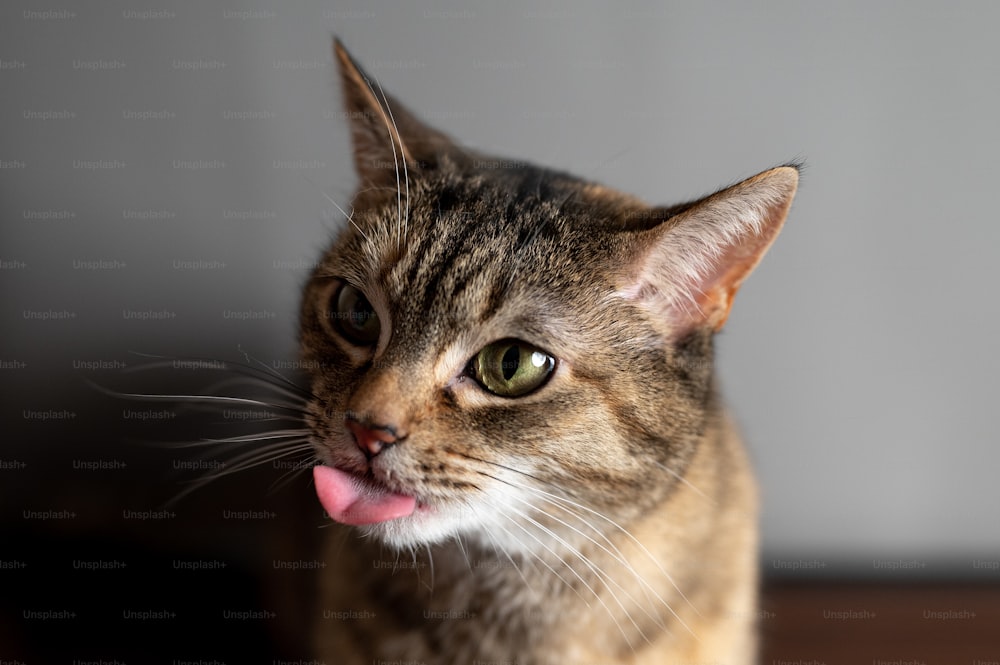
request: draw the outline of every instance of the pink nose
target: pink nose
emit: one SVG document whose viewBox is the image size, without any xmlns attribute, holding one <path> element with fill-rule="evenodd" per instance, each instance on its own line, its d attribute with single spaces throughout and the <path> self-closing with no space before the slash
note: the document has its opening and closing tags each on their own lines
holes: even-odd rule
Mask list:
<svg viewBox="0 0 1000 665">
<path fill-rule="evenodd" d="M 384 449 L 396 443 L 398 439 L 395 433 L 391 427 L 368 427 L 353 419 L 346 419 L 346 425 L 353 435 L 356 443 L 368 459 L 377 455 Z"/>
</svg>

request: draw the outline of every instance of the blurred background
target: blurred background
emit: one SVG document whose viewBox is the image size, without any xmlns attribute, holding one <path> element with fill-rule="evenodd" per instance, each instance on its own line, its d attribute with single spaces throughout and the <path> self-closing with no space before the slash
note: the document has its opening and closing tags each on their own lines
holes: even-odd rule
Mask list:
<svg viewBox="0 0 1000 665">
<path fill-rule="evenodd" d="M 1000 226 L 991 192 L 1000 177 L 1000 46 L 995 37 L 1000 5 L 988 2 L 505 2 L 283 2 L 11 2 L 0 8 L 0 607 L 0 659 L 239 662 L 309 659 L 304 635 L 323 516 L 294 458 L 223 478 L 172 503 L 200 474 L 222 468 L 214 452 L 154 445 L 244 427 L 248 416 L 235 410 L 205 422 L 160 405 L 122 403 L 91 386 L 142 392 L 197 391 L 214 380 L 211 365 L 167 362 L 155 370 L 133 372 L 154 356 L 248 361 L 294 377 L 298 289 L 341 220 L 356 182 L 329 44 L 335 33 L 382 86 L 431 124 L 480 150 L 566 170 L 663 204 L 694 198 L 778 164 L 803 159 L 807 168 L 788 224 L 768 256 L 742 290 L 717 348 L 722 386 L 748 441 L 761 481 L 767 661 L 1000 662 L 1000 647 L 990 635 L 1000 576 L 1000 448 L 995 430 Z M 834 653 L 857 630 L 866 635 L 861 660 Z M 947 648 L 892 641 L 901 626 Z"/>
</svg>

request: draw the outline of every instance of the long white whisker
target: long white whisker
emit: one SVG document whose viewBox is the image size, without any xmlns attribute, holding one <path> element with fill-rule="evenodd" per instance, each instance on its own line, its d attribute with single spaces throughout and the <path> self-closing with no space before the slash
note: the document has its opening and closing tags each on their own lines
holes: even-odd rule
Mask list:
<svg viewBox="0 0 1000 665">
<path fill-rule="evenodd" d="M 225 360 L 221 360 L 213 358 L 189 357 L 173 357 L 132 351 L 131 354 L 146 358 L 155 358 L 157 362 L 146 363 L 138 366 L 128 367 L 121 373 L 132 373 L 167 367 L 176 368 L 176 363 L 180 362 L 197 363 L 204 363 L 204 366 L 197 368 L 209 371 L 234 371 L 241 375 L 228 379 L 234 381 L 240 379 L 257 382 L 261 385 L 280 391 L 296 400 L 300 400 L 311 397 L 311 393 L 275 370 L 258 360 L 253 360 L 262 367 Z M 269 379 L 278 379 L 277 383 Z M 250 356 L 245 354 L 249 362 Z"/>
<path fill-rule="evenodd" d="M 656 566 L 671 584 L 680 596 L 692 609 L 696 614 L 700 614 L 676 583 L 672 576 L 667 572 L 642 542 L 637 539 L 626 529 L 613 520 L 598 512 L 582 504 L 550 493 L 545 493 L 555 500 L 563 502 L 585 511 L 605 521 L 618 530 L 638 547 Z M 694 632 L 671 607 L 671 612 L 678 621 L 694 636 Z"/>
<path fill-rule="evenodd" d="M 611 549 L 607 547 L 582 531 L 564 521 L 547 511 L 543 511 L 547 516 L 563 525 L 585 538 L 605 552 L 612 556 L 614 560 L 626 568 L 639 583 L 647 600 L 655 600 L 673 614 L 680 622 L 684 624 L 672 609 L 670 605 L 648 581 L 638 573 L 613 541 L 599 529 L 581 515 L 567 506 L 548 497 L 546 493 L 534 487 L 517 483 L 508 479 L 497 478 L 489 474 L 483 474 L 506 484 L 532 493 L 548 504 L 565 512 L 595 532 Z M 645 613 L 662 627 L 666 628 L 660 619 Z M 514 497 L 519 500 L 531 506 L 527 501 Z"/>
<path fill-rule="evenodd" d="M 393 157 L 396 177 L 397 209 L 397 250 L 399 249 L 401 240 L 402 208 L 402 191 L 400 187 L 400 172 L 399 163 L 401 154 L 397 154 L 396 143 L 397 140 L 393 133 L 395 127 L 395 123 L 390 124 L 390 120 L 385 109 L 382 104 L 378 104 L 390 141 Z M 364 76 L 365 83 L 377 101 L 378 97 L 370 81 Z M 399 152 L 402 153 L 403 149 L 401 138 L 399 144 Z M 376 78 L 376 83 L 381 87 Z"/>
<path fill-rule="evenodd" d="M 679 587 L 674 579 L 663 567 L 643 543 L 636 538 L 625 528 L 613 520 L 588 506 L 536 487 L 531 487 L 530 490 L 564 504 L 572 506 L 592 515 L 610 524 L 638 547 L 643 554 L 651 561 L 670 583 L 684 602 L 700 617 L 700 613 Z M 541 482 L 545 482 L 527 473 L 514 468 L 496 463 L 463 453 L 451 452 L 473 461 L 503 469 L 532 479 Z M 669 611 L 688 632 L 697 639 L 695 632 L 690 628 L 670 605 L 665 604 Z M 504 480 L 480 470 L 478 472 L 499 482 L 515 484 L 508 480 Z"/>
<path fill-rule="evenodd" d="M 467 567 L 470 571 L 473 567 L 467 549 L 466 544 L 460 533 L 458 534 L 455 539 L 456 544 L 462 554 L 465 561 L 466 561 Z"/>
<path fill-rule="evenodd" d="M 317 460 L 313 450 L 309 450 L 310 454 L 303 457 L 271 484 L 270 489 L 275 490 L 280 489 L 293 480 L 295 476 L 312 469 L 313 463 Z"/>
<path fill-rule="evenodd" d="M 193 442 L 189 444 L 181 444 L 190 446 L 222 444 L 231 443 L 245 443 L 269 440 L 308 436 L 309 430 L 302 428 L 293 429 L 277 430 L 256 434 L 241 435 L 221 438 L 203 438 L 197 442 Z"/>
<path fill-rule="evenodd" d="M 536 554 L 533 554 L 534 558 L 552 573 L 561 582 L 572 591 L 589 607 L 590 603 L 584 598 L 581 593 L 561 575 L 544 559 Z M 539 542 L 538 539 L 528 532 L 523 526 L 519 524 L 511 517 L 499 509 L 496 514 L 503 517 Z M 522 542 L 518 538 L 502 525 L 494 520 L 493 525 L 505 534 L 510 539 L 517 542 Z M 549 550 L 561 562 L 566 566 L 566 562 Z M 526 547 L 522 547 L 523 550 L 530 553 L 531 549 Z"/>
<path fill-rule="evenodd" d="M 242 444 L 254 444 L 260 442 L 280 440 L 284 439 L 286 444 L 297 438 L 304 440 L 310 435 L 307 430 L 299 429 L 297 430 L 284 430 L 273 432 L 261 432 L 261 433 L 218 438 L 204 438 L 192 441 L 174 442 L 166 442 L 158 444 L 162 447 L 173 449 L 201 448 L 210 449 L 203 457 L 208 456 L 211 450 L 219 449 L 228 450 Z"/>
<path fill-rule="evenodd" d="M 650 592 L 663 605 L 669 610 L 669 604 L 659 596 L 656 592 L 635 570 L 616 546 L 606 537 L 602 535 L 603 539 L 608 542 L 615 551 L 613 552 L 596 540 L 582 531 L 547 511 L 541 511 L 543 514 L 581 536 L 608 554 L 618 563 L 625 567 L 639 583 L 647 599 L 650 600 Z M 574 547 L 546 528 L 541 526 L 555 538 L 571 549 L 596 574 L 619 589 L 653 621 L 662 629 L 667 629 L 662 618 L 651 613 L 611 576 L 599 568 L 591 566 L 592 562 Z M 550 500 L 543 497 L 545 501 L 571 515 L 599 533 L 592 525 L 573 511 Z M 514 499 L 536 510 L 542 510 L 525 499 L 512 495 Z M 628 611 L 622 606 L 623 611 L 628 615 Z M 533 490 L 534 488 L 525 487 L 524 489 Z"/>
<path fill-rule="evenodd" d="M 274 387 L 278 387 L 282 384 L 300 391 L 303 390 L 293 382 L 276 370 L 260 360 L 252 356 L 247 352 L 242 349 L 242 346 L 238 345 L 239 352 L 243 354 L 249 368 L 257 368 L 268 376 L 275 378 L 281 383 L 277 384 L 270 384 Z M 309 394 L 303 391 L 307 397 Z"/>
<path fill-rule="evenodd" d="M 435 584 L 435 571 L 432 551 L 430 545 L 425 543 L 424 546 L 427 552 L 429 569 L 430 575 L 430 583 L 429 590 L 433 592 Z"/>
<path fill-rule="evenodd" d="M 185 496 L 211 482 L 226 476 L 258 466 L 267 462 L 285 457 L 301 452 L 307 451 L 312 452 L 313 448 L 311 443 L 301 444 L 285 449 L 289 445 L 297 442 L 292 441 L 279 444 L 272 444 L 263 449 L 242 455 L 228 461 L 228 464 L 234 464 L 222 470 L 207 474 L 195 481 L 188 487 L 178 493 L 169 501 L 167 505 L 172 505 Z"/>
<path fill-rule="evenodd" d="M 500 514 L 507 518 L 512 524 L 520 529 L 547 551 L 573 574 L 593 596 L 606 611 L 630 647 L 633 648 L 627 634 L 622 626 L 604 600 L 583 576 L 579 573 L 571 566 L 547 544 L 512 517 L 502 510 Z M 515 510 L 519 517 L 533 523 L 536 526 L 544 530 L 545 528 L 530 518 L 522 514 Z M 555 571 L 539 556 L 539 560 L 548 567 L 555 573 Z M 612 591 L 611 596 L 617 600 L 617 598 Z M 584 557 L 584 563 L 587 563 Z M 586 603 L 589 607 L 590 603 Z"/>
<path fill-rule="evenodd" d="M 408 222 L 410 202 L 410 193 L 407 162 L 405 158 L 405 147 L 400 133 L 387 98 L 379 82 L 376 80 L 385 107 L 400 145 L 400 150 L 404 157 L 402 161 L 403 169 L 404 182 L 406 190 L 406 199 L 405 210 L 402 218 L 403 224 L 403 230 L 402 234 L 404 241 L 408 231 Z M 397 167 L 397 188 L 398 186 L 398 165 Z"/>
<path fill-rule="evenodd" d="M 353 219 L 354 210 L 351 214 L 346 213 L 336 201 L 320 189 L 322 195 L 342 213 L 350 224 L 363 236 L 368 243 L 372 242 L 370 238 Z M 319 187 L 318 183 L 316 186 Z"/>
<path fill-rule="evenodd" d="M 601 581 L 616 586 L 634 603 L 641 606 L 636 600 L 609 575 L 594 563 L 574 546 L 556 533 L 525 513 L 509 506 L 508 509 L 518 516 L 543 532 L 568 550 L 572 555 L 578 559 Z M 594 595 L 615 622 L 630 648 L 634 650 L 631 640 L 607 605 L 593 587 L 586 583 L 578 573 L 564 561 L 563 562 Z M 635 621 L 628 610 L 611 587 L 606 585 L 607 592 L 639 633 L 648 643 L 649 639 Z M 653 616 L 646 612 L 651 618 L 655 620 Z"/>
<path fill-rule="evenodd" d="M 715 500 L 710 497 L 695 486 L 690 481 L 667 466 L 659 462 L 654 462 L 654 464 L 671 475 L 679 481 L 689 487 L 694 492 L 708 501 L 715 504 Z"/>
<path fill-rule="evenodd" d="M 285 457 L 300 452 L 312 450 L 311 444 L 306 437 L 300 439 L 268 444 L 232 457 L 228 460 L 227 469 L 218 475 L 227 475 L 236 471 L 254 467 L 264 463 Z"/>
<path fill-rule="evenodd" d="M 205 405 L 212 403 L 261 407 L 263 410 L 278 411 L 286 411 L 301 415 L 306 414 L 305 410 L 300 407 L 289 405 L 265 402 L 260 400 L 227 396 L 203 395 L 161 394 L 119 393 L 109 393 L 119 397 L 125 397 L 138 400 L 149 401 L 171 401 L 181 403 L 200 404 Z"/>
<path fill-rule="evenodd" d="M 499 561 L 501 559 L 501 555 L 507 559 L 523 580 L 526 589 L 533 593 L 537 594 L 537 591 L 528 580 L 520 566 L 518 566 L 509 552 L 505 548 L 501 548 L 494 535 L 491 531 L 486 530 L 484 533 L 488 538 Z M 499 528 L 510 538 L 512 537 L 509 532 L 500 525 L 495 522 L 492 523 Z M 525 561 L 537 572 L 537 568 L 530 559 Z"/>
<path fill-rule="evenodd" d="M 225 389 L 246 385 L 256 387 L 263 387 L 274 391 L 283 397 L 292 400 L 288 404 L 297 403 L 302 403 L 308 395 L 303 395 L 282 385 L 272 383 L 260 377 L 252 376 L 234 376 L 219 381 L 205 388 L 205 393 L 211 394 L 220 392 Z"/>
<path fill-rule="evenodd" d="M 249 386 L 266 389 L 277 393 L 291 401 L 288 403 L 300 403 L 312 396 L 310 393 L 293 384 L 276 383 L 268 377 L 240 372 L 234 376 L 226 377 L 205 387 L 204 392 L 210 394 L 219 392 L 223 389 L 233 386 Z"/>
</svg>

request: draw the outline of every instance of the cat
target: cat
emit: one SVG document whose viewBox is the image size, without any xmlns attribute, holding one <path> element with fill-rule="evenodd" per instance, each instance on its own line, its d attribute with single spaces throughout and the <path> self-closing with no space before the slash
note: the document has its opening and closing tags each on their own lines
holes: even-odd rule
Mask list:
<svg viewBox="0 0 1000 665">
<path fill-rule="evenodd" d="M 798 183 L 798 165 L 776 167 L 707 197 L 670 207 L 651 207 L 632 196 L 559 172 L 471 151 L 420 121 L 363 72 L 338 40 L 334 45 L 359 181 L 347 221 L 305 284 L 300 315 L 300 346 L 311 387 L 305 420 L 316 454 L 315 491 L 333 525 L 326 541 L 315 637 L 318 656 L 343 665 L 383 663 L 482 664 L 753 663 L 756 655 L 757 540 L 755 483 L 743 446 L 717 394 L 713 371 L 713 335 L 724 325 L 737 289 L 773 242 L 789 210 Z"/>
</svg>

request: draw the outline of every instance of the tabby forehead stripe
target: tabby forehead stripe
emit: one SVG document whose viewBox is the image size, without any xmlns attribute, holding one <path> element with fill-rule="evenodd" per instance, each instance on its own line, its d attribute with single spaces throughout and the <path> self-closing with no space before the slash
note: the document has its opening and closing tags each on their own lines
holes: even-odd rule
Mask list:
<svg viewBox="0 0 1000 665">
<path fill-rule="evenodd" d="M 547 227 L 545 219 L 535 219 L 531 214 L 525 214 L 519 217 L 526 220 L 519 230 L 511 252 L 513 260 L 509 270 L 508 280 L 497 280 L 488 297 L 486 309 L 490 311 L 496 311 L 502 305 L 503 301 L 507 298 L 515 276 L 523 267 L 529 274 L 535 266 L 529 265 L 523 265 L 526 257 L 530 256 L 531 245 L 539 238 L 543 229 Z"/>
<path fill-rule="evenodd" d="M 431 250 L 441 239 L 442 234 L 425 231 L 412 234 L 418 237 L 417 245 L 413 247 L 408 247 L 405 254 L 409 261 L 409 266 L 407 270 L 403 285 L 412 284 L 416 282 L 421 267 L 427 263 L 429 257 L 438 253 L 431 254 Z M 413 217 L 417 218 L 416 213 Z"/>
<path fill-rule="evenodd" d="M 424 284 L 437 279 L 441 272 L 448 269 L 458 246 L 466 246 L 470 235 L 477 232 L 480 215 L 457 215 L 454 211 L 437 219 L 434 228 L 428 231 L 428 235 L 434 236 L 432 242 L 428 244 L 425 253 L 412 255 L 410 259 L 414 262 L 409 275 L 409 285 Z"/>
<path fill-rule="evenodd" d="M 484 244 L 477 224 L 464 224 L 459 227 L 459 232 L 451 236 L 433 267 L 429 267 L 428 274 L 423 277 L 423 298 L 421 302 L 422 311 L 430 312 L 442 293 L 443 287 L 450 280 L 454 280 L 454 275 L 458 258 L 464 255 L 473 253 L 475 246 Z"/>
<path fill-rule="evenodd" d="M 455 208 L 464 201 L 476 200 L 476 194 L 465 191 L 458 191 L 454 186 L 443 186 L 431 204 L 422 206 L 419 210 L 415 208 L 412 215 L 414 220 L 434 220 L 432 229 L 425 229 L 415 234 L 419 237 L 418 244 L 415 248 L 408 248 L 410 256 L 410 265 L 405 278 L 405 284 L 412 284 L 417 281 L 421 267 L 431 262 L 432 257 L 437 256 L 437 252 L 431 253 L 432 248 L 438 247 L 441 239 L 446 235 L 444 227 L 451 222 L 456 212 Z M 458 214 L 466 214 L 458 210 Z"/>
<path fill-rule="evenodd" d="M 457 260 L 446 284 L 442 284 L 434 303 L 438 307 L 442 301 L 447 304 L 458 302 L 462 301 L 466 290 L 472 285 L 476 276 L 481 273 L 483 268 L 467 257 Z"/>
</svg>

